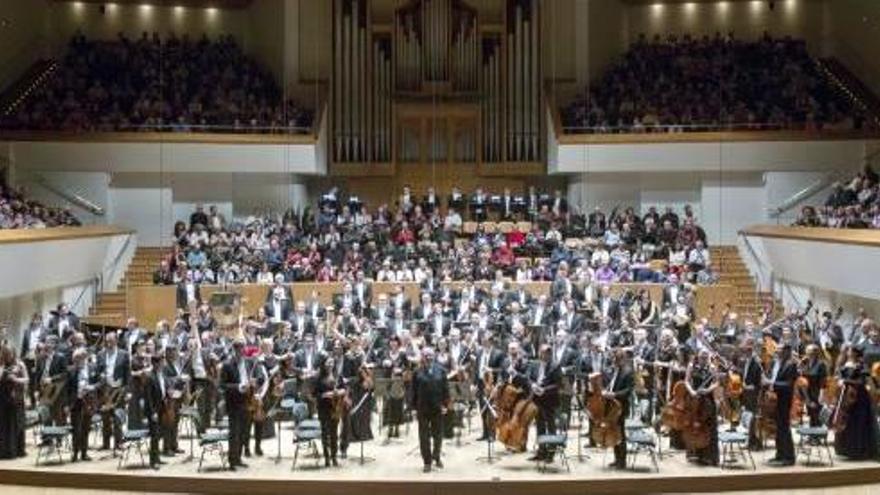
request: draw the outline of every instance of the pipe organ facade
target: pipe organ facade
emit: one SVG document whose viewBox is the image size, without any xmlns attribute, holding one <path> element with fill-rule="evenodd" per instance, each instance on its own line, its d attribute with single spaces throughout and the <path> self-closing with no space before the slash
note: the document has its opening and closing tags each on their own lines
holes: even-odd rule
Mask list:
<svg viewBox="0 0 880 495">
<path fill-rule="evenodd" d="M 333 0 L 333 72 L 331 98 L 332 157 L 335 163 L 390 163 L 427 161 L 446 161 L 458 163 L 544 163 L 544 131 L 539 9 L 540 0 L 503 0 L 502 24 L 481 21 L 479 13 L 464 0 L 410 0 L 395 10 L 390 23 L 374 24 L 371 18 L 371 0 Z M 422 109 L 426 123 L 417 125 L 414 110 Z"/>
</svg>

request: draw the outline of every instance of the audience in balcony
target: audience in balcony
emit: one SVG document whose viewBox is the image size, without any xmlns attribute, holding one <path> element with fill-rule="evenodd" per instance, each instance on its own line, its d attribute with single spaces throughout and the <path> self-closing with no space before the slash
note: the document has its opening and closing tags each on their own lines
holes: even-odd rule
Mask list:
<svg viewBox="0 0 880 495">
<path fill-rule="evenodd" d="M 75 226 L 80 225 L 80 221 L 67 209 L 56 208 L 47 206 L 37 201 L 26 198 L 24 190 L 20 188 L 16 189 L 8 186 L 4 181 L 0 180 L 0 229 L 28 229 L 52 227 Z"/>
<path fill-rule="evenodd" d="M 681 217 L 669 207 L 662 215 L 653 207 L 642 217 L 631 208 L 608 215 L 597 209 L 587 217 L 537 219 L 528 231 L 490 232 L 481 223 L 472 235 L 464 235 L 458 225 L 461 217 L 452 210 L 444 217 L 437 208 L 428 216 L 417 207 L 407 213 L 381 205 L 373 214 L 364 206 L 354 214 L 345 206 L 336 210 L 322 206 L 320 214 L 309 208 L 300 216 L 291 211 L 282 214 L 272 213 L 224 222 L 211 220 L 217 216 L 214 206 L 209 216 L 200 205 L 187 223 L 180 221 L 174 227 L 175 249 L 154 273 L 155 284 L 173 284 L 189 276 L 198 283 L 271 283 L 280 275 L 284 281 L 334 281 L 350 279 L 360 274 L 378 281 L 423 283 L 428 275 L 440 280 L 493 280 L 506 276 L 521 281 L 552 280 L 562 263 L 579 276 L 604 282 L 663 282 L 673 277 L 706 284 L 716 281 L 703 229 L 699 227 L 689 206 Z"/>
<path fill-rule="evenodd" d="M 861 172 L 845 183 L 837 182 L 832 185 L 832 191 L 822 207 L 807 206 L 803 207 L 795 225 L 799 226 L 816 227 L 871 229 L 880 229 L 880 186 L 877 175 L 870 166 L 866 166 Z"/>
<path fill-rule="evenodd" d="M 2 123 L 8 128 L 33 130 L 92 131 L 129 131 L 133 130 L 187 132 L 196 131 L 251 132 L 305 132 L 311 123 L 311 113 L 285 98 L 271 74 L 243 52 L 232 37 L 224 36 L 211 41 L 206 37 L 197 40 L 171 35 L 163 41 L 155 32 L 151 37 L 145 32 L 139 40 L 128 39 L 122 33 L 113 41 L 89 40 L 80 34 L 72 38 L 66 52 L 49 80 L 25 101 L 12 116 Z"/>
<path fill-rule="evenodd" d="M 649 41 L 643 34 L 622 58 L 570 105 L 562 110 L 563 124 L 569 132 L 599 133 L 620 132 L 678 132 L 738 129 L 850 129 L 862 126 L 862 120 L 846 99 L 838 95 L 808 52 L 804 41 L 788 38 L 774 38 L 767 34 L 755 41 L 745 41 L 719 34 L 713 37 L 671 36 L 664 40 L 658 35 Z"/>
</svg>

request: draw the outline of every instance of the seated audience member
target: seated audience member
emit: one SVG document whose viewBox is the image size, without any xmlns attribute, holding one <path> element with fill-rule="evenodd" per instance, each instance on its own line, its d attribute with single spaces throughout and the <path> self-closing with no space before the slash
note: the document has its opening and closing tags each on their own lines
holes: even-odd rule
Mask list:
<svg viewBox="0 0 880 495">
<path fill-rule="evenodd" d="M 831 81 L 817 68 L 804 40 L 772 37 L 766 33 L 755 41 L 746 41 L 718 33 L 714 36 L 671 35 L 665 39 L 658 35 L 649 41 L 643 34 L 616 63 L 571 104 L 561 109 L 563 124 L 572 133 L 644 132 L 681 132 L 754 129 L 846 130 L 861 127 L 869 122 L 848 101 L 834 90 Z"/>
<path fill-rule="evenodd" d="M 120 33 L 115 40 L 91 40 L 80 34 L 74 36 L 49 79 L 24 101 L 14 113 L 0 122 L 4 128 L 32 130 L 87 131 L 147 131 L 182 132 L 205 131 L 258 132 L 307 132 L 311 126 L 312 114 L 286 98 L 269 71 L 245 53 L 231 36 L 193 40 L 187 35 L 180 37 L 173 34 L 163 40 L 155 32 L 151 37 L 145 32 L 139 39 L 133 40 Z M 206 227 L 217 228 L 205 222 Z"/>
</svg>

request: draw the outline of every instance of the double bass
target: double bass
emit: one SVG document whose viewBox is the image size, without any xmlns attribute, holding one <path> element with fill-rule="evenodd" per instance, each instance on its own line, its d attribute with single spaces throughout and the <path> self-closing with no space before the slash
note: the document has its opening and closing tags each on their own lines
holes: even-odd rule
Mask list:
<svg viewBox="0 0 880 495">
<path fill-rule="evenodd" d="M 618 421 L 624 409 L 618 400 L 603 397 L 604 386 L 602 373 L 598 372 L 589 374 L 588 381 L 589 385 L 584 402 L 589 415 L 592 427 L 591 438 L 597 445 L 603 448 L 616 447 L 622 440 L 622 432 Z"/>
</svg>

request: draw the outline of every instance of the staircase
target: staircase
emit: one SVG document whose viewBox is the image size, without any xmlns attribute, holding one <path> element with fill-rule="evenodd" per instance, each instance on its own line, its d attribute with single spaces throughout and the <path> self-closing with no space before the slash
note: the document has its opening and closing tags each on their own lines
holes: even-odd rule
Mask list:
<svg viewBox="0 0 880 495">
<path fill-rule="evenodd" d="M 841 62 L 836 58 L 830 57 L 817 60 L 817 65 L 821 73 L 823 73 L 842 96 L 853 104 L 857 108 L 864 112 L 874 126 L 880 125 L 880 98 L 860 79 L 854 74 Z"/>
<path fill-rule="evenodd" d="M 44 84 L 57 69 L 57 63 L 52 60 L 42 59 L 31 65 L 25 73 L 10 87 L 0 96 L 0 112 L 5 116 L 13 114 L 17 109 L 30 95 Z"/>
<path fill-rule="evenodd" d="M 730 301 L 732 311 L 738 314 L 741 322 L 743 318 L 757 318 L 760 314 L 767 299 L 773 297 L 770 292 L 758 292 L 754 280 L 742 259 L 736 246 L 717 246 L 710 249 L 710 255 L 714 266 L 719 275 L 719 283 L 732 286 L 736 289 L 735 299 Z M 781 302 L 776 300 L 775 308 L 782 308 Z"/>
<path fill-rule="evenodd" d="M 123 327 L 129 314 L 127 296 L 127 288 L 137 286 L 152 285 L 152 274 L 159 265 L 161 260 L 167 253 L 167 248 L 147 247 L 138 247 L 116 291 L 99 293 L 87 319 L 88 323 Z"/>
</svg>

